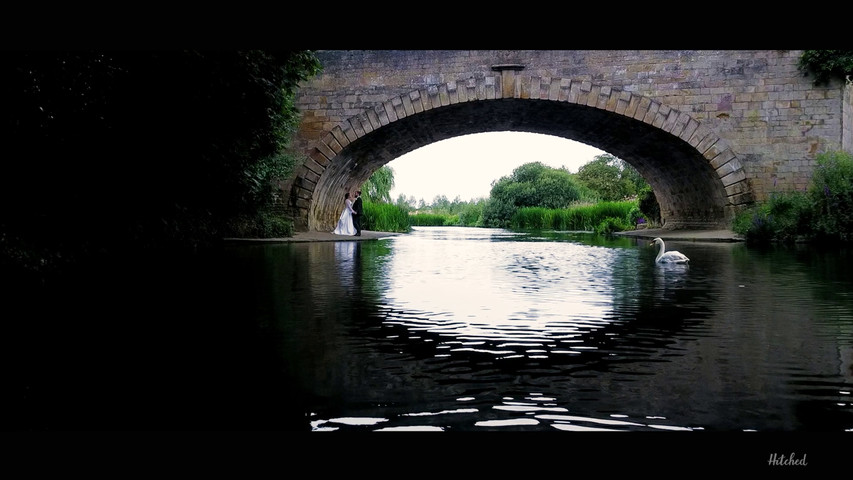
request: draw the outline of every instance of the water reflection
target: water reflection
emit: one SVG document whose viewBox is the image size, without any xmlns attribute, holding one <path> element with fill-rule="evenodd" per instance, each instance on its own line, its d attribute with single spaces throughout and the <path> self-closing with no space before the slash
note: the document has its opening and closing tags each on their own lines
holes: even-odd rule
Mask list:
<svg viewBox="0 0 853 480">
<path fill-rule="evenodd" d="M 398 255 L 389 263 L 386 293 L 382 300 L 383 308 L 388 308 L 385 323 L 428 334 L 443 356 L 464 352 L 492 355 L 499 359 L 560 359 L 581 355 L 631 355 L 607 351 L 620 341 L 619 332 L 635 330 L 631 325 L 647 321 L 643 312 L 653 310 L 660 315 L 683 319 L 669 322 L 669 328 L 676 328 L 692 318 L 707 316 L 701 307 L 684 309 L 677 304 L 679 290 L 685 288 L 686 269 L 662 270 L 640 249 L 619 249 L 586 245 L 578 241 L 544 241 L 538 236 L 523 240 L 516 234 L 512 243 L 493 238 L 490 232 L 458 232 L 449 229 L 429 229 L 430 239 L 441 238 L 442 242 L 423 244 L 417 236 L 394 241 Z M 404 253 L 415 248 L 423 266 L 411 267 L 406 261 L 413 257 Z"/>
<path fill-rule="evenodd" d="M 648 242 L 571 232 L 516 233 L 488 229 L 432 228 L 379 241 L 232 245 L 199 258 L 125 263 L 37 294 L 9 297 L 16 306 L 5 325 L 7 359 L 21 367 L 8 380 L 15 414 L 13 429 L 208 429 L 338 431 L 675 431 L 842 432 L 853 430 L 853 278 L 849 252 L 795 248 L 752 249 L 742 244 L 670 243 L 692 259 L 687 270 L 658 269 Z"/>
<path fill-rule="evenodd" d="M 509 236 L 502 232 L 486 229 L 468 229 L 461 231 L 437 228 L 428 230 L 427 237 L 435 241 L 425 242 L 417 236 L 394 239 L 395 255 L 388 264 L 383 303 L 389 311 L 388 323 L 439 335 L 435 340 L 448 346 L 451 351 L 489 352 L 502 358 L 520 355 L 539 356 L 545 347 L 571 354 L 584 347 L 578 340 L 582 334 L 604 326 L 612 321 L 605 313 L 611 308 L 610 285 L 594 280 L 610 268 L 613 257 L 612 251 L 602 248 L 584 253 L 585 247 L 576 243 L 512 242 L 500 241 Z"/>
<path fill-rule="evenodd" d="M 746 254 L 742 244 L 674 244 L 693 259 L 689 268 L 661 268 L 654 263 L 655 250 L 625 239 L 586 242 L 579 234 L 524 235 L 480 229 L 429 228 L 409 236 L 363 244 L 362 318 L 353 320 L 350 342 L 370 352 L 362 376 L 347 377 L 349 404 L 364 410 L 363 421 L 333 422 L 341 415 L 318 413 L 313 417 L 317 430 L 330 428 L 480 430 L 791 430 L 851 426 L 849 401 L 838 401 L 849 389 L 850 375 L 838 377 L 851 341 L 849 314 L 832 323 L 842 330 L 827 343 L 815 329 L 813 287 L 792 288 L 790 280 L 808 271 L 792 265 L 775 284 L 762 269 L 763 256 Z M 817 395 L 823 399 L 814 405 L 790 397 Z M 850 304 L 826 306 L 840 312 Z M 382 426 L 370 421 L 382 417 Z M 817 416 L 831 419 L 816 423 Z"/>
<path fill-rule="evenodd" d="M 337 268 L 339 278 L 344 293 L 354 297 L 357 293 L 357 287 L 361 282 L 361 278 L 360 255 L 357 253 L 361 242 L 344 241 L 334 243 L 334 261 Z"/>
</svg>

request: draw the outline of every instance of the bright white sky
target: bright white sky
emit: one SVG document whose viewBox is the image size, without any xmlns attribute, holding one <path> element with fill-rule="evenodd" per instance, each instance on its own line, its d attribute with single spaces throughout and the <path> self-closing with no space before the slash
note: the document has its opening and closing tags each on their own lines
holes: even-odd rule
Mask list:
<svg viewBox="0 0 853 480">
<path fill-rule="evenodd" d="M 431 204 L 435 196 L 444 195 L 452 202 L 458 195 L 462 201 L 489 197 L 492 182 L 512 173 L 515 168 L 523 164 L 538 161 L 555 168 L 566 167 L 571 173 L 577 173 L 579 168 L 605 152 L 585 144 L 549 135 L 517 132 L 496 132 L 461 136 L 430 144 L 397 158 L 386 165 L 393 169 L 395 186 L 390 191 L 391 201 L 396 201 L 400 194 Z"/>
</svg>

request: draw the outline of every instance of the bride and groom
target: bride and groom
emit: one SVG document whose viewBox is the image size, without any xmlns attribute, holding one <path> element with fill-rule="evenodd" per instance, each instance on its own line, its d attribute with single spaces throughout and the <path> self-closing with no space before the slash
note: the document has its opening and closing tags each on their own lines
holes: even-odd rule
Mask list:
<svg viewBox="0 0 853 480">
<path fill-rule="evenodd" d="M 338 235 L 361 236 L 361 220 L 363 213 L 363 209 L 361 195 L 361 191 L 357 190 L 354 202 L 350 197 L 349 191 L 345 195 L 345 207 L 339 218 L 337 225 L 333 233 Z"/>
</svg>

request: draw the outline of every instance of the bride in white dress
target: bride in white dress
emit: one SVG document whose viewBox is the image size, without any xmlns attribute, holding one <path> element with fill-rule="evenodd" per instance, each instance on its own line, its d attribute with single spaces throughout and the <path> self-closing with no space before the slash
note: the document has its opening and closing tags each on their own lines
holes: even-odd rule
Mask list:
<svg viewBox="0 0 853 480">
<path fill-rule="evenodd" d="M 345 195 L 345 207 L 339 218 L 337 225 L 333 233 L 340 235 L 347 235 L 351 236 L 356 234 L 353 222 L 352 216 L 354 212 L 352 205 L 352 201 L 350 198 L 350 194 L 348 191 Z"/>
</svg>

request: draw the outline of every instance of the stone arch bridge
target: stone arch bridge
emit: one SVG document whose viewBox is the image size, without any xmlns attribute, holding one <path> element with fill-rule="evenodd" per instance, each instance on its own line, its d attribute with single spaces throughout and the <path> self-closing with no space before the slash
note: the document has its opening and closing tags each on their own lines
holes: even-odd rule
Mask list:
<svg viewBox="0 0 853 480">
<path fill-rule="evenodd" d="M 802 51 L 774 50 L 670 51 L 515 51 L 509 50 L 417 51 L 317 51 L 324 72 L 300 86 L 295 104 L 303 116 L 292 146 L 302 159 L 292 176 L 280 183 L 284 203 L 297 231 L 332 230 L 343 206 L 344 192 L 356 190 L 376 169 L 417 148 L 455 136 L 496 131 L 516 131 L 554 135 L 597 147 L 633 165 L 654 189 L 666 229 L 727 229 L 737 210 L 768 197 L 772 192 L 807 188 L 817 153 L 833 150 L 850 150 L 853 143 L 851 86 L 838 80 L 820 87 L 796 68 Z"/>
</svg>

